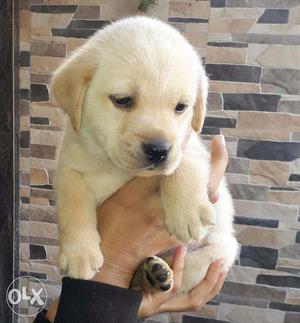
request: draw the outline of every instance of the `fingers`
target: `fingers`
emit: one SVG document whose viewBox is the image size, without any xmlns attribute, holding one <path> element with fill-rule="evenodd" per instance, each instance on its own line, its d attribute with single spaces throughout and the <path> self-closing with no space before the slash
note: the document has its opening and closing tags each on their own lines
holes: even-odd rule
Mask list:
<svg viewBox="0 0 300 323">
<path fill-rule="evenodd" d="M 224 175 L 228 162 L 228 156 L 226 148 L 224 136 L 222 135 L 218 135 L 213 138 L 211 145 L 211 172 L 208 187 L 209 196 L 211 203 L 215 203 L 218 199 L 218 195 L 217 190 L 221 180 Z"/>
<path fill-rule="evenodd" d="M 184 246 L 178 246 L 175 250 L 173 261 L 173 271 L 174 283 L 172 291 L 168 293 L 144 293 L 141 305 L 138 313 L 138 317 L 142 319 L 163 311 L 160 308 L 161 305 L 172 299 L 178 290 L 180 288 L 183 274 L 184 262 L 185 256 L 188 249 Z"/>
<path fill-rule="evenodd" d="M 182 294 L 177 296 L 161 305 L 158 312 L 163 312 L 190 311 L 194 311 L 198 310 L 206 303 L 211 299 L 219 292 L 221 288 L 226 275 L 222 274 L 223 266 L 222 261 L 217 261 L 212 263 L 210 267 L 204 280 L 200 284 L 187 294 Z"/>
</svg>

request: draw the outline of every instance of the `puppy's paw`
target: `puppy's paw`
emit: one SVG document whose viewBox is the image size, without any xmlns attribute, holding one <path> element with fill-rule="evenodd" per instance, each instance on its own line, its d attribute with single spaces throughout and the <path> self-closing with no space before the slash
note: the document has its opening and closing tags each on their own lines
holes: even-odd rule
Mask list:
<svg viewBox="0 0 300 323">
<path fill-rule="evenodd" d="M 173 273 L 171 269 L 167 263 L 162 259 L 153 255 L 152 257 L 147 258 L 143 266 L 143 272 L 144 276 L 143 289 L 147 291 L 168 292 L 173 289 Z"/>
<path fill-rule="evenodd" d="M 69 276 L 74 278 L 85 279 L 90 279 L 96 274 L 103 263 L 103 256 L 99 246 L 100 238 L 95 236 L 92 240 L 91 236 L 87 239 L 81 239 L 75 238 L 72 240 L 68 239 L 61 242 L 59 257 L 58 261 L 60 269 L 63 271 Z"/>
<path fill-rule="evenodd" d="M 212 217 L 213 207 L 209 201 L 200 203 L 201 202 L 185 201 L 188 203 L 183 203 L 181 207 L 178 207 L 180 204 L 169 206 L 165 205 L 165 210 L 164 223 L 167 230 L 171 235 L 175 235 L 177 239 L 181 241 L 186 243 L 196 239 L 198 241 L 202 238 L 206 231 L 205 227 L 211 223 Z"/>
</svg>

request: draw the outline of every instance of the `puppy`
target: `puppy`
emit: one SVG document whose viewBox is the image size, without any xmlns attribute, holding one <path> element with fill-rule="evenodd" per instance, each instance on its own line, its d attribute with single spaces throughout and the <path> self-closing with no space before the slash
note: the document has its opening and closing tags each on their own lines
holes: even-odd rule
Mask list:
<svg viewBox="0 0 300 323">
<path fill-rule="evenodd" d="M 203 247 L 187 255 L 182 288 L 183 292 L 191 289 L 204 277 L 211 262 L 223 257 L 225 270 L 233 264 L 238 246 L 233 234 L 232 216 L 234 212 L 231 198 L 224 181 L 220 184 L 219 193 L 220 197 L 214 208 L 217 215 L 216 225 L 211 225 L 212 206 L 209 201 L 207 191 L 209 171 L 209 156 L 197 135 L 201 130 L 205 115 L 208 81 L 197 53 L 182 35 L 170 26 L 157 20 L 144 17 L 133 17 L 118 21 L 99 31 L 59 67 L 52 80 L 52 88 L 55 99 L 69 116 L 60 150 L 55 182 L 60 243 L 59 265 L 72 277 L 90 279 L 104 262 L 100 247 L 100 238 L 96 228 L 96 207 L 113 194 L 132 178 L 137 176 L 149 178 L 149 185 L 155 185 L 160 191 L 162 207 L 164 211 L 163 221 L 167 231 L 185 243 L 195 240 L 202 241 Z M 146 285 L 151 289 L 167 291 L 172 288 L 172 272 L 166 263 L 158 257 L 150 257 L 144 267 L 145 271 L 139 284 Z M 161 282 L 147 270 L 157 264 L 167 272 L 166 279 Z"/>
</svg>

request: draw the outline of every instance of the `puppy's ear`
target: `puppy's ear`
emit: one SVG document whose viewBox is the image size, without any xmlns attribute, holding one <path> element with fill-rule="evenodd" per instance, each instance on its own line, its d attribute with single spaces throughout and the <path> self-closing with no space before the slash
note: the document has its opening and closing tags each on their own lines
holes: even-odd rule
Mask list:
<svg viewBox="0 0 300 323">
<path fill-rule="evenodd" d="M 72 125 L 76 132 L 79 132 L 81 123 L 81 117 L 83 101 L 88 85 L 93 76 L 96 69 L 96 59 L 95 54 L 92 49 L 86 46 L 83 46 L 61 65 L 54 74 L 51 83 L 51 87 L 54 96 L 59 105 L 69 115 Z"/>
<path fill-rule="evenodd" d="M 200 133 L 201 130 L 203 125 L 206 112 L 207 99 L 208 91 L 208 81 L 204 71 L 200 77 L 200 85 L 199 87 L 195 105 L 194 106 L 194 113 L 192 121 L 192 126 L 193 130 L 197 133 Z"/>
</svg>

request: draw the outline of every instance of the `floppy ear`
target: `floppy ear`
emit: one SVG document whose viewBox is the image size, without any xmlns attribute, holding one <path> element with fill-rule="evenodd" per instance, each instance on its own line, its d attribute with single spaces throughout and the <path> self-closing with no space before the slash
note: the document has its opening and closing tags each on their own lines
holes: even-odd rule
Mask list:
<svg viewBox="0 0 300 323">
<path fill-rule="evenodd" d="M 203 125 L 206 112 L 206 108 L 208 91 L 208 81 L 206 76 L 204 72 L 200 77 L 200 85 L 199 87 L 195 105 L 194 106 L 194 113 L 192 121 L 192 126 L 193 130 L 197 133 L 200 133 L 201 130 Z"/>
<path fill-rule="evenodd" d="M 72 125 L 76 132 L 79 132 L 81 123 L 81 117 L 83 100 L 89 83 L 93 76 L 96 69 L 96 65 L 95 49 L 90 48 L 87 46 L 83 46 L 61 65 L 54 74 L 51 83 L 53 94 L 57 102 L 64 111 L 69 115 Z"/>
</svg>

